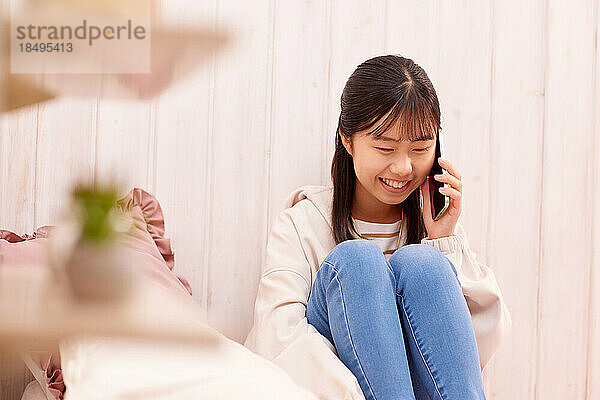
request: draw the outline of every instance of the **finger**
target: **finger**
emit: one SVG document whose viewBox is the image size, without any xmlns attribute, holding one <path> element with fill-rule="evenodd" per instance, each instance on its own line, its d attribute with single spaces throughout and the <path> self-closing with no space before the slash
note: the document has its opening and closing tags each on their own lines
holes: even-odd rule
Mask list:
<svg viewBox="0 0 600 400">
<path fill-rule="evenodd" d="M 442 187 L 438 190 L 444 195 L 450 197 L 451 201 L 450 202 L 450 206 L 454 207 L 459 210 L 460 210 L 462 205 L 462 193 L 457 190 L 452 188 L 446 187 Z"/>
<path fill-rule="evenodd" d="M 434 178 L 438 181 L 449 184 L 451 187 L 461 192 L 462 192 L 462 182 L 454 176 L 447 173 L 443 173 L 445 174 L 438 174 L 434 175 Z"/>
<path fill-rule="evenodd" d="M 453 164 L 452 164 L 447 160 L 442 158 L 438 158 L 438 161 L 441 167 L 459 180 L 461 180 L 461 175 Z"/>
</svg>

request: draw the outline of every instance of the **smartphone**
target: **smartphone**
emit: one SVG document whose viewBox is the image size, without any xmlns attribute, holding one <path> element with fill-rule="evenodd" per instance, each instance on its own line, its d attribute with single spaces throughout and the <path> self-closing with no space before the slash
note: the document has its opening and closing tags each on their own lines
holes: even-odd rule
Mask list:
<svg viewBox="0 0 600 400">
<path fill-rule="evenodd" d="M 434 163 L 429 175 L 429 189 L 431 209 L 433 220 L 437 220 L 443 213 L 449 205 L 450 201 L 449 197 L 439 192 L 439 188 L 444 187 L 444 183 L 434 179 L 434 175 L 443 173 L 443 170 L 438 161 L 439 157 L 445 158 L 445 153 L 442 142 L 441 136 L 438 131 L 436 145 L 435 158 Z"/>
</svg>

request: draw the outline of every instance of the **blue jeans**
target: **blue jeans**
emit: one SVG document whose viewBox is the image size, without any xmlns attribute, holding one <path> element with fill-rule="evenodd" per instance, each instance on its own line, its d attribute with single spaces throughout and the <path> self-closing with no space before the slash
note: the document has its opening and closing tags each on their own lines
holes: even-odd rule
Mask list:
<svg viewBox="0 0 600 400">
<path fill-rule="evenodd" d="M 485 399 L 476 342 L 470 314 L 453 264 L 438 250 L 426 244 L 412 244 L 401 247 L 387 260 L 378 246 L 365 239 L 355 239 L 340 243 L 330 252 L 319 268 L 308 301 L 306 315 L 308 322 L 334 345 L 340 359 L 356 377 L 366 398 L 379 400 L 394 399 L 441 399 L 460 400 Z"/>
</svg>

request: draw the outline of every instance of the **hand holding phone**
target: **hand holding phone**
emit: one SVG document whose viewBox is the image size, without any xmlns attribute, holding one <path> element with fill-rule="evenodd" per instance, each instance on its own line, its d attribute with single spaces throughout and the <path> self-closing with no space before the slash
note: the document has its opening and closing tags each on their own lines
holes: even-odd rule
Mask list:
<svg viewBox="0 0 600 400">
<path fill-rule="evenodd" d="M 444 156 L 444 152 L 441 138 L 438 133 L 434 163 L 427 179 L 421 185 L 423 219 L 428 234 L 428 238 L 432 239 L 454 235 L 454 229 L 458 221 L 462 208 L 462 184 L 460 174 L 456 169 Z"/>
</svg>

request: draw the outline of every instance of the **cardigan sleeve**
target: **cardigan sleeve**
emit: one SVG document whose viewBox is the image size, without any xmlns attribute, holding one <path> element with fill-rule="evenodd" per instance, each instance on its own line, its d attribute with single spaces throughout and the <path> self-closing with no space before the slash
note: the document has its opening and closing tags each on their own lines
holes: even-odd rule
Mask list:
<svg viewBox="0 0 600 400">
<path fill-rule="evenodd" d="M 464 296 L 471 315 L 478 348 L 481 369 L 483 370 L 494 354 L 505 336 L 509 333 L 512 323 L 509 311 L 503 300 L 501 292 L 493 272 L 489 267 L 477 261 L 476 256 L 471 250 L 468 243 L 466 234 L 462 226 L 458 223 L 453 236 L 432 239 L 424 238 L 420 243 L 430 245 L 436 248 L 452 262 L 457 272 Z"/>
<path fill-rule="evenodd" d="M 364 396 L 354 375 L 339 359 L 334 346 L 313 327 L 309 324 L 305 315 L 307 302 L 311 287 L 311 270 L 291 215 L 291 209 L 286 209 L 276 218 L 269 235 L 266 258 L 258 289 L 255 305 L 253 326 L 244 344 L 248 348 L 278 365 L 299 385 L 314 393 L 320 400 L 341 400 L 345 399 L 364 400 Z"/>
</svg>

